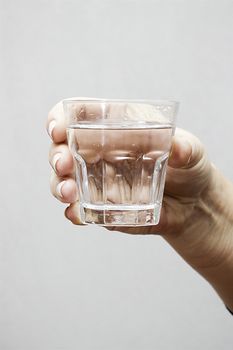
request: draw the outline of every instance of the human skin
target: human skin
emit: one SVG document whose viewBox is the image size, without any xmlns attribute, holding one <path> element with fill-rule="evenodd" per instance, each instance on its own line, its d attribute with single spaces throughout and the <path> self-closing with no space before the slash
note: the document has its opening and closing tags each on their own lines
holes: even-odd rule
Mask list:
<svg viewBox="0 0 233 350">
<path fill-rule="evenodd" d="M 185 261 L 204 277 L 214 288 L 228 308 L 233 310 L 233 186 L 209 160 L 203 145 L 195 136 L 184 130 L 177 128 L 173 141 L 168 164 L 163 204 L 159 224 L 154 226 L 124 227 L 115 226 L 104 228 L 129 234 L 159 234 L 183 257 Z M 65 215 L 73 224 L 82 225 L 79 216 L 78 191 L 74 178 L 74 166 L 73 159 L 67 145 L 66 124 L 61 101 L 49 112 L 47 123 L 47 129 L 52 141 L 49 156 L 49 160 L 52 167 L 51 182 L 51 191 L 56 198 L 64 203 L 70 203 L 65 211 Z"/>
</svg>

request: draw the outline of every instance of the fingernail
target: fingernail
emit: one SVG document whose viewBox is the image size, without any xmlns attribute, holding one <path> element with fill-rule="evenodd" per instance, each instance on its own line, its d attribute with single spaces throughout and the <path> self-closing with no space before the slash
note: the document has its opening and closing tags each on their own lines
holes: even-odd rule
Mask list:
<svg viewBox="0 0 233 350">
<path fill-rule="evenodd" d="M 52 165 L 54 170 L 57 171 L 56 165 L 58 161 L 61 157 L 61 153 L 56 153 L 58 154 L 55 154 L 52 160 Z"/>
<path fill-rule="evenodd" d="M 56 122 L 57 121 L 53 120 L 49 123 L 48 131 L 49 135 L 51 138 L 52 140 L 52 133 L 54 128 L 56 124 Z"/>
<path fill-rule="evenodd" d="M 62 188 L 66 181 L 65 180 L 63 181 L 58 184 L 56 189 L 59 196 L 62 197 L 63 197 L 62 192 Z"/>
<path fill-rule="evenodd" d="M 79 216 L 80 214 L 79 209 L 78 212 L 74 213 L 73 209 L 70 208 L 72 207 L 67 207 L 65 211 L 65 217 L 69 220 L 74 224 L 79 225 L 86 225 L 86 223 L 82 222 Z"/>
<path fill-rule="evenodd" d="M 192 157 L 192 147 L 191 143 L 187 140 L 186 139 L 183 143 L 183 147 L 185 151 L 186 153 L 187 151 L 187 155 L 189 152 L 189 156 L 187 160 L 186 165 L 188 165 L 189 164 Z"/>
<path fill-rule="evenodd" d="M 170 160 L 172 156 L 173 152 L 173 145 L 170 150 L 169 157 L 168 156 L 169 160 Z"/>
</svg>

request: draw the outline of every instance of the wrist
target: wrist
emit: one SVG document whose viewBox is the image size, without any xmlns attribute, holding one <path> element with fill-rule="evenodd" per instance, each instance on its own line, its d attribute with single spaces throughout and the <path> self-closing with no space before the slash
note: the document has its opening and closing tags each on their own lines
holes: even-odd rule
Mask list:
<svg viewBox="0 0 233 350">
<path fill-rule="evenodd" d="M 203 226 L 205 226 L 204 235 L 208 248 L 206 252 L 206 256 L 207 260 L 204 268 L 208 267 L 208 264 L 211 267 L 222 265 L 224 261 L 228 261 L 228 258 L 232 256 L 233 248 L 233 233 L 232 229 L 233 225 L 233 186 L 216 168 L 212 167 L 209 184 L 206 189 L 201 195 L 200 202 L 201 200 L 201 206 L 203 213 Z"/>
<path fill-rule="evenodd" d="M 183 232 L 177 235 L 170 235 L 164 237 L 173 248 L 199 273 L 211 284 L 226 305 L 232 312 L 233 308 L 233 210 L 233 185 L 216 169 L 212 168 L 210 176 L 210 180 L 208 186 L 194 205 L 192 213 L 185 223 Z"/>
<path fill-rule="evenodd" d="M 233 237 L 232 226 L 233 220 L 232 216 L 233 200 L 233 186 L 217 169 L 211 167 L 208 184 L 205 189 L 194 202 L 190 213 L 185 222 L 181 231 L 163 236 L 173 248 L 195 269 L 199 271 L 215 267 L 230 259 L 233 251 Z"/>
</svg>

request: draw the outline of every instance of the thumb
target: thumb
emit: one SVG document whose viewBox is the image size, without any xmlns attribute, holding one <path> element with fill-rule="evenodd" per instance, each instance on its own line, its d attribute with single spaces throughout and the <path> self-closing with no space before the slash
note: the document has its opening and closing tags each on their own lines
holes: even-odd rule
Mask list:
<svg viewBox="0 0 233 350">
<path fill-rule="evenodd" d="M 204 147 L 198 138 L 187 131 L 179 128 L 177 128 L 173 139 L 171 150 L 168 163 L 170 167 L 175 168 L 179 168 L 186 169 L 194 167 L 203 157 L 205 152 Z"/>
</svg>

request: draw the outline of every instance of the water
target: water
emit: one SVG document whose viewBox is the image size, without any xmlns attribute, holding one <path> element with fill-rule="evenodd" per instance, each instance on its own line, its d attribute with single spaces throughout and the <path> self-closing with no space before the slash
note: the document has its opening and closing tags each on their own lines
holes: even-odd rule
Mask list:
<svg viewBox="0 0 233 350">
<path fill-rule="evenodd" d="M 140 125 L 126 125 L 119 128 L 119 124 L 114 124 L 102 126 L 98 125 L 80 124 L 68 127 L 68 136 L 69 146 L 76 161 L 76 177 L 80 193 L 81 219 L 86 222 L 97 223 L 103 225 L 145 225 L 154 224 L 158 222 L 164 186 L 167 160 L 171 143 L 172 129 L 170 125 L 154 125 L 150 124 Z"/>
</svg>

